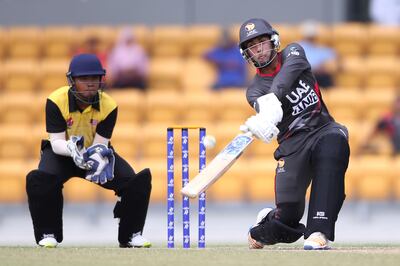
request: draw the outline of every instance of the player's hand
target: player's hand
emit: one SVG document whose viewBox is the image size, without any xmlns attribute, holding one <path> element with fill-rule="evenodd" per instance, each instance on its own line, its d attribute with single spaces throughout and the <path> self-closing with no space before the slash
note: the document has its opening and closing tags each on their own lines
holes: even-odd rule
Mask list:
<svg viewBox="0 0 400 266">
<path fill-rule="evenodd" d="M 258 114 L 256 114 L 247 119 L 244 125 L 241 126 L 240 129 L 242 132 L 246 132 L 250 131 L 254 136 L 266 143 L 270 143 L 279 133 L 279 129 L 271 122 L 266 119 L 264 119 L 262 115 Z"/>
<path fill-rule="evenodd" d="M 115 157 L 111 148 L 110 150 L 106 145 L 102 144 L 95 144 L 88 148 L 85 156 L 85 160 L 88 165 L 90 165 L 91 169 L 87 171 L 86 179 L 95 183 L 103 184 L 110 181 L 114 178 L 114 171 Z"/>
<path fill-rule="evenodd" d="M 80 168 L 86 170 L 90 169 L 90 166 L 85 162 L 84 157 L 86 150 L 84 147 L 84 140 L 83 136 L 71 136 L 69 140 L 67 142 L 67 147 L 71 154 L 71 156 L 75 164 Z"/>
</svg>

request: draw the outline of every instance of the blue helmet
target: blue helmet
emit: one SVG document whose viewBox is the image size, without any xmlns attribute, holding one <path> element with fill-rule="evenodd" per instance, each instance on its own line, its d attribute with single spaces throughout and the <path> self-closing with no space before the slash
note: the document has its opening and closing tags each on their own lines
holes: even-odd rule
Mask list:
<svg viewBox="0 0 400 266">
<path fill-rule="evenodd" d="M 100 61 L 96 55 L 92 54 L 81 54 L 74 56 L 70 63 L 69 69 L 67 75 L 67 76 L 71 77 L 88 76 L 103 76 L 107 73 L 106 72 L 103 68 Z"/>
<path fill-rule="evenodd" d="M 104 85 L 102 78 L 105 76 L 106 72 L 97 56 L 93 54 L 79 54 L 74 56 L 70 63 L 69 69 L 66 75 L 70 88 L 70 90 L 77 100 L 84 103 L 91 104 L 99 102 L 100 98 Z M 82 96 L 82 93 L 77 91 L 75 82 L 74 78 L 83 76 L 100 76 L 98 93 L 94 96 L 90 98 L 86 98 Z"/>
</svg>

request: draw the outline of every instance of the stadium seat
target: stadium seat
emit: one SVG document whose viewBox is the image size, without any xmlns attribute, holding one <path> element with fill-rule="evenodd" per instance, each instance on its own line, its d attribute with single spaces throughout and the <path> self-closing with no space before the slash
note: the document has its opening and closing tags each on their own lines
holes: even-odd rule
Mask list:
<svg viewBox="0 0 400 266">
<path fill-rule="evenodd" d="M 214 109 L 217 103 L 217 99 L 216 94 L 211 91 L 199 92 L 194 91 L 194 92 L 187 91 L 187 92 L 183 94 L 181 99 L 183 104 L 183 108 L 182 117 L 183 124 L 199 124 L 203 125 L 211 123 L 216 119 L 216 113 Z"/>
<path fill-rule="evenodd" d="M 141 130 L 142 134 L 142 140 L 141 138 L 142 148 L 142 156 L 147 159 L 155 158 L 160 159 L 166 159 L 167 141 L 166 143 L 167 135 L 167 127 L 172 125 L 165 123 L 152 123 L 154 122 L 145 124 Z M 177 145 L 178 141 L 177 135 L 179 136 L 177 132 L 175 134 L 175 142 Z"/>
<path fill-rule="evenodd" d="M 183 90 L 189 92 L 202 92 L 210 90 L 212 86 L 216 79 L 216 70 L 213 65 L 201 58 L 190 57 L 185 60 L 183 69 L 184 68 L 185 72 L 181 74 Z"/>
<path fill-rule="evenodd" d="M 246 90 L 241 88 L 227 88 L 222 90 L 218 91 L 218 95 L 217 102 L 219 103 L 216 107 L 217 120 L 227 122 L 236 122 L 240 126 L 241 123 L 244 123 L 247 118 L 256 113 L 251 107 L 247 101 L 246 96 Z"/>
<path fill-rule="evenodd" d="M 3 70 L 3 90 L 13 92 L 36 92 L 38 79 L 39 75 L 39 69 L 38 62 L 34 60 L 16 59 L 14 60 L 8 60 L 4 62 L 2 72 Z"/>
<path fill-rule="evenodd" d="M 281 46 L 282 49 L 286 47 L 289 44 L 293 42 L 297 42 L 302 39 L 301 38 L 301 32 L 298 26 L 287 24 L 275 24 L 274 27 L 278 32 L 280 36 Z"/>
<path fill-rule="evenodd" d="M 100 25 L 88 25 L 86 26 L 82 26 L 78 31 L 79 41 L 77 45 L 80 47 L 83 47 L 85 42 L 89 39 L 95 37 L 99 39 L 99 52 L 103 53 L 107 53 L 114 45 L 115 41 L 117 38 L 118 31 L 113 27 L 112 26 Z"/>
<path fill-rule="evenodd" d="M 367 25 L 360 23 L 340 23 L 332 26 L 333 42 L 333 47 L 338 53 L 341 57 L 356 56 L 360 56 L 364 54 L 367 45 Z"/>
<path fill-rule="evenodd" d="M 365 81 L 366 87 L 393 87 L 398 86 L 399 82 L 400 70 L 400 61 L 398 57 L 389 56 L 385 57 L 379 56 L 370 56 L 366 58 L 364 67 L 366 71 Z"/>
<path fill-rule="evenodd" d="M 19 160 L 28 159 L 32 156 L 32 152 L 29 148 L 32 143 L 32 136 L 33 135 L 29 134 L 31 127 L 21 124 L 2 124 L 0 127 L 0 159 L 17 159 Z"/>
<path fill-rule="evenodd" d="M 367 46 L 367 53 L 371 56 L 393 56 L 395 57 L 399 55 L 400 49 L 399 51 L 400 39 L 400 32 L 399 27 L 393 26 L 387 26 L 375 24 L 369 25 L 367 30 L 368 34 L 368 39 L 374 41 L 369 42 Z"/>
<path fill-rule="evenodd" d="M 36 102 L 37 100 L 35 94 L 29 93 L 21 94 L 23 93 L 3 93 L 0 99 L 0 123 L 7 125 L 32 125 L 32 123 L 36 121 L 37 108 L 41 105 Z"/>
<path fill-rule="evenodd" d="M 186 30 L 187 30 L 184 26 L 176 25 L 161 25 L 153 27 L 150 35 L 151 45 L 151 57 L 171 57 L 176 58 L 184 56 L 186 53 L 186 43 L 187 39 Z"/>
<path fill-rule="evenodd" d="M 82 178 L 74 177 L 67 181 L 64 185 L 63 193 L 64 199 L 68 202 L 80 202 L 78 203 L 87 202 L 95 202 L 101 199 L 101 192 L 102 188 L 95 184 Z"/>
<path fill-rule="evenodd" d="M 376 121 L 380 117 L 388 112 L 391 108 L 396 97 L 396 91 L 385 91 L 384 93 L 375 89 L 371 89 L 367 88 L 364 93 L 364 97 L 363 97 L 366 107 L 363 113 L 364 118 L 368 119 L 370 121 Z"/>
<path fill-rule="evenodd" d="M 68 84 L 66 74 L 68 70 L 69 64 L 69 60 L 63 59 L 57 59 L 49 58 L 41 61 L 39 66 L 40 70 L 40 76 L 38 84 L 38 87 L 40 91 L 46 94 L 50 94 L 53 91 L 63 86 L 67 86 Z"/>
<path fill-rule="evenodd" d="M 43 54 L 45 58 L 69 60 L 73 48 L 77 46 L 78 39 L 79 37 L 77 28 L 73 26 L 48 26 L 43 29 Z"/>
<path fill-rule="evenodd" d="M 36 59 L 40 57 L 42 52 L 41 48 L 43 32 L 39 27 L 29 26 L 22 26 L 18 27 L 9 27 L 7 36 L 8 40 L 7 51 L 8 57 L 15 59 Z"/>
<path fill-rule="evenodd" d="M 277 162 L 273 159 L 254 159 L 249 162 L 246 166 L 248 173 L 246 176 L 245 186 L 246 188 L 246 198 L 252 201 L 274 201 L 275 197 L 275 173 Z"/>
<path fill-rule="evenodd" d="M 201 57 L 204 53 L 210 49 L 215 47 L 220 39 L 221 33 L 221 28 L 219 25 L 211 24 L 206 25 L 198 24 L 197 25 L 189 26 L 187 30 L 186 36 L 187 40 L 187 50 L 189 56 Z"/>
<path fill-rule="evenodd" d="M 6 159 L 0 159 L 0 204 L 5 203 L 22 203 L 26 202 L 25 181 L 26 175 L 30 170 L 25 160 L 11 160 L 8 158 Z"/>
<path fill-rule="evenodd" d="M 118 123 L 128 124 L 135 125 L 140 122 L 142 122 L 145 116 L 145 94 L 141 91 L 135 88 L 129 88 L 121 90 L 122 89 L 113 89 L 111 88 L 106 90 L 106 93 L 110 95 L 117 103 L 118 107 Z"/>
<path fill-rule="evenodd" d="M 137 125 L 119 123 L 115 126 L 111 143 L 116 150 L 117 153 L 124 157 L 137 157 L 140 153 L 142 139 L 141 131 L 141 127 Z"/>
<path fill-rule="evenodd" d="M 328 94 L 323 95 L 325 103 L 329 111 L 335 119 L 339 121 L 344 120 L 357 119 L 361 117 L 364 111 L 365 105 L 363 98 L 363 94 L 361 90 L 349 90 L 345 88 L 339 88 L 330 91 Z"/>
<path fill-rule="evenodd" d="M 150 61 L 149 72 L 149 90 L 160 90 L 164 91 L 169 90 L 180 90 L 182 87 L 182 76 L 184 73 L 184 61 L 178 57 L 168 58 L 152 57 Z"/>
<path fill-rule="evenodd" d="M 0 61 L 2 60 L 5 55 L 6 51 L 7 41 L 7 32 L 4 28 L 0 26 Z M 1 82 L 0 84 L 1 86 Z"/>
<path fill-rule="evenodd" d="M 183 108 L 182 96 L 178 93 L 173 91 L 169 92 L 149 91 L 146 95 L 145 102 L 145 106 L 146 120 L 153 122 L 161 122 L 170 124 L 176 124 L 179 120 L 183 111 L 182 106 Z"/>
<path fill-rule="evenodd" d="M 388 200 L 392 195 L 393 177 L 394 179 L 393 162 L 394 162 L 391 157 L 385 156 L 372 156 L 366 156 L 360 157 L 358 162 L 359 164 L 358 174 L 355 182 L 357 183 L 357 195 L 359 199 L 370 200 Z M 354 168 L 353 171 L 357 171 Z"/>
<path fill-rule="evenodd" d="M 365 64 L 365 60 L 363 57 L 355 56 L 347 56 L 340 59 L 339 64 L 340 66 L 338 71 L 335 75 L 335 85 L 339 87 L 354 88 L 362 88 L 364 85 L 364 78 L 366 73 Z"/>
</svg>

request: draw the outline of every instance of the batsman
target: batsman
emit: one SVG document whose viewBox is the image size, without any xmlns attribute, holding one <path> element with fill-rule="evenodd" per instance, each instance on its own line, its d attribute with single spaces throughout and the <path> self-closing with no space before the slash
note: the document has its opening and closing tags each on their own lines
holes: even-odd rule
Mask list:
<svg viewBox="0 0 400 266">
<path fill-rule="evenodd" d="M 346 128 L 335 121 L 329 113 L 322 98 L 321 91 L 315 78 L 303 48 L 298 43 L 291 43 L 280 52 L 280 35 L 265 19 L 253 18 L 243 23 L 240 28 L 240 51 L 245 60 L 256 67 L 256 74 L 246 93 L 248 102 L 257 112 L 240 127 L 243 132 L 250 131 L 255 137 L 267 143 L 276 137 L 279 145 L 274 154 L 277 163 L 275 182 L 275 207 L 262 209 L 257 215 L 256 222 L 248 232 L 248 241 L 250 249 L 258 249 L 278 243 L 292 243 L 304 236 L 304 249 L 309 250 L 330 249 L 329 242 L 335 239 L 335 224 L 345 198 L 344 180 L 349 158 L 348 132 Z M 306 226 L 299 222 L 304 214 L 306 192 L 311 183 L 311 192 Z"/>
<path fill-rule="evenodd" d="M 46 103 L 46 130 L 49 137 L 41 142 L 41 156 L 38 168 L 28 173 L 26 179 L 26 188 L 30 213 L 32 218 L 35 239 L 38 245 L 44 247 L 55 247 L 63 241 L 63 221 L 62 217 L 63 205 L 62 185 L 72 177 L 84 178 L 106 189 L 113 190 L 118 198 L 114 211 L 114 218 L 119 218 L 118 240 L 120 247 L 150 247 L 151 243 L 142 234 L 146 218 L 151 190 L 151 173 L 148 168 L 136 173 L 128 163 L 116 153 L 110 143 L 118 112 L 117 104 L 109 95 L 103 92 L 105 72 L 97 56 L 90 54 L 79 54 L 72 58 L 66 77 L 69 85 L 61 87 L 50 94 Z"/>
</svg>

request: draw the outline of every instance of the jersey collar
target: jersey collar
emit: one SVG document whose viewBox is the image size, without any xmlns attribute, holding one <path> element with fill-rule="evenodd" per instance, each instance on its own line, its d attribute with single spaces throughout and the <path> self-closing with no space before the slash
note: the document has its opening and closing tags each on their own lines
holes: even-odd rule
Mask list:
<svg viewBox="0 0 400 266">
<path fill-rule="evenodd" d="M 71 91 L 72 90 L 68 90 L 68 96 L 69 108 L 69 112 L 71 112 L 80 111 L 76 102 L 76 99 Z M 100 106 L 99 101 L 91 105 L 94 108 L 99 111 L 100 110 Z M 98 97 L 99 97 L 99 95 L 95 96 Z"/>
</svg>

